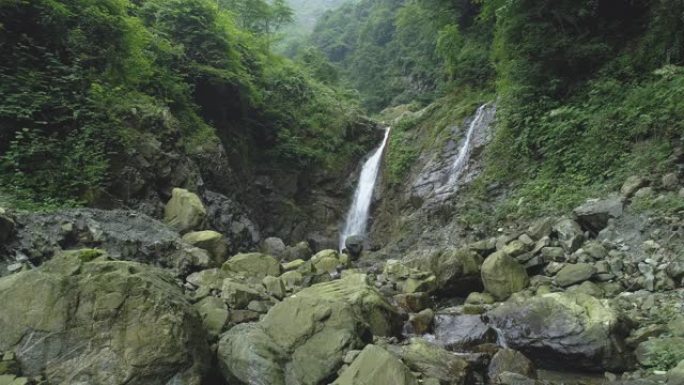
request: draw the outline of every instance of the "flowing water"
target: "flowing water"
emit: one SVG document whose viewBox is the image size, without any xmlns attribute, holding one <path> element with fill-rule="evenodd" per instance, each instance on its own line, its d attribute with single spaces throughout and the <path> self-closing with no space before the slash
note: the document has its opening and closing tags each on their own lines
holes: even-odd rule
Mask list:
<svg viewBox="0 0 684 385">
<path fill-rule="evenodd" d="M 380 146 L 374 150 L 363 166 L 355 192 L 352 204 L 347 214 L 345 225 L 340 235 L 340 250 L 346 246 L 344 244 L 347 237 L 354 235 L 365 235 L 373 193 L 379 171 L 384 150 L 389 138 L 390 128 L 387 128 L 382 142 Z"/>
<path fill-rule="evenodd" d="M 473 119 L 468 128 L 465 140 L 458 153 L 451 168 L 446 186 L 452 186 L 457 182 L 465 169 L 472 149 L 473 135 L 483 124 L 487 115 L 486 113 L 488 105 L 486 104 L 479 107 Z"/>
</svg>

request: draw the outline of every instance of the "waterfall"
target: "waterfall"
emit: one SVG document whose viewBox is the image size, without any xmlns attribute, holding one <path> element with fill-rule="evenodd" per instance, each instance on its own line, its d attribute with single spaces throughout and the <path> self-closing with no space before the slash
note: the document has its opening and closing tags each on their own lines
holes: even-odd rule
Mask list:
<svg viewBox="0 0 684 385">
<path fill-rule="evenodd" d="M 352 204 L 347 214 L 346 221 L 343 230 L 340 235 L 340 250 L 344 249 L 346 238 L 353 235 L 365 235 L 369 215 L 369 211 L 375 186 L 381 163 L 382 156 L 389 137 L 390 127 L 385 130 L 384 138 L 380 146 L 374 150 L 363 166 L 355 192 Z"/>
<path fill-rule="evenodd" d="M 466 166 L 472 149 L 472 140 L 474 132 L 480 128 L 485 120 L 486 115 L 487 103 L 479 107 L 473 119 L 468 128 L 465 140 L 456 157 L 451 169 L 447 183 L 447 186 L 452 186 L 458 181 Z"/>
</svg>

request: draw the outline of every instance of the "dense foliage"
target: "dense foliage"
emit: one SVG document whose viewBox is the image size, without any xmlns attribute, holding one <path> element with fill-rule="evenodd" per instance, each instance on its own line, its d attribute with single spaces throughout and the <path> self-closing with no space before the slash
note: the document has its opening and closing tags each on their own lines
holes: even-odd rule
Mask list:
<svg viewBox="0 0 684 385">
<path fill-rule="evenodd" d="M 361 93 L 365 106 L 372 111 L 411 102 L 427 102 L 441 97 L 437 111 L 461 104 L 453 95 L 469 95 L 468 89 L 487 93 L 495 83 L 498 108 L 498 125 L 495 143 L 488 151 L 487 172 L 480 184 L 483 191 L 494 182 L 508 181 L 517 188 L 499 208 L 499 215 L 532 215 L 571 207 L 587 197 L 612 189 L 637 168 L 641 173 L 662 172 L 674 141 L 682 138 L 684 39 L 684 3 L 680 0 L 572 0 L 551 2 L 539 0 L 363 0 L 326 14 L 313 32 L 310 41 L 341 69 L 341 77 Z M 408 121 L 394 137 L 408 146 L 401 146 L 405 156 L 394 156 L 390 174 L 410 168 L 411 156 L 418 150 L 405 141 Z M 413 125 L 425 131 L 425 124 L 415 121 Z"/>
<path fill-rule="evenodd" d="M 245 142 L 258 142 L 262 149 L 259 155 L 261 161 L 272 159 L 300 164 L 335 163 L 328 152 L 334 149 L 342 155 L 359 150 L 343 139 L 357 115 L 353 97 L 324 85 L 306 69 L 272 54 L 269 49 L 275 30 L 293 17 L 291 11 L 282 1 L 244 0 L 211 1 L 207 0 L 64 0 L 0 1 L 0 94 L 0 155 L 2 159 L 0 178 L 5 191 L 22 199 L 60 204 L 81 202 L 96 190 L 107 186 L 110 155 L 122 153 L 142 134 L 153 134 L 165 145 L 171 145 L 170 132 L 180 131 L 187 146 L 218 135 L 229 148 Z"/>
<path fill-rule="evenodd" d="M 349 3 L 324 15 L 312 34 L 311 43 L 326 54 L 331 61 L 339 66 L 343 75 L 349 84 L 360 91 L 366 108 L 376 111 L 393 104 L 409 103 L 414 101 L 428 102 L 450 87 L 464 85 L 486 87 L 493 76 L 493 68 L 489 60 L 489 44 L 492 34 L 490 21 L 481 22 L 477 17 L 478 6 L 467 1 L 413 0 L 365 0 Z"/>
</svg>

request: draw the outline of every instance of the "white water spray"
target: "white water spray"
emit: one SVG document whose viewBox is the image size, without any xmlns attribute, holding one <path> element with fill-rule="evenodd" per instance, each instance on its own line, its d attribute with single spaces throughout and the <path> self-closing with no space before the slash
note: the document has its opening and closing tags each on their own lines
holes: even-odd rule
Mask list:
<svg viewBox="0 0 684 385">
<path fill-rule="evenodd" d="M 487 103 L 479 107 L 472 122 L 471 122 L 467 131 L 465 140 L 457 155 L 457 156 L 451 168 L 451 171 L 446 185 L 451 186 L 458 181 L 466 166 L 472 150 L 472 140 L 474 132 L 480 127 L 485 119 L 486 115 Z"/>
<path fill-rule="evenodd" d="M 353 202 L 347 214 L 345 225 L 340 235 L 340 250 L 344 249 L 346 238 L 353 235 L 365 235 L 373 193 L 380 168 L 382 156 L 389 137 L 390 128 L 387 128 L 382 143 L 372 154 L 364 164 L 360 175 L 357 187 L 354 194 Z"/>
</svg>

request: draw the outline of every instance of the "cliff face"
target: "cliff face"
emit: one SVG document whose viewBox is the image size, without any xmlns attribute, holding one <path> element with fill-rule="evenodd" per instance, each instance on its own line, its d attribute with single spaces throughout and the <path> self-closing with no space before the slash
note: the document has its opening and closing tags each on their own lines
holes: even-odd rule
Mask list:
<svg viewBox="0 0 684 385">
<path fill-rule="evenodd" d="M 471 111 L 465 118 L 459 117 L 447 122 L 445 126 L 437 128 L 428 116 L 419 117 L 426 122 L 418 124 L 406 133 L 417 150 L 414 162 L 402 178 L 402 183 L 392 183 L 387 176 L 380 187 L 382 199 L 378 200 L 370 237 L 374 249 L 382 249 L 379 253 L 383 255 L 403 254 L 454 243 L 465 238 L 466 233 L 459 221 L 459 193 L 481 173 L 483 168 L 483 148 L 493 138 L 496 110 L 495 104 L 488 104 Z M 416 114 L 421 115 L 438 115 L 434 106 Z M 394 161 L 391 148 L 385 162 L 390 164 Z M 390 146 L 401 144 L 390 142 Z"/>
</svg>

